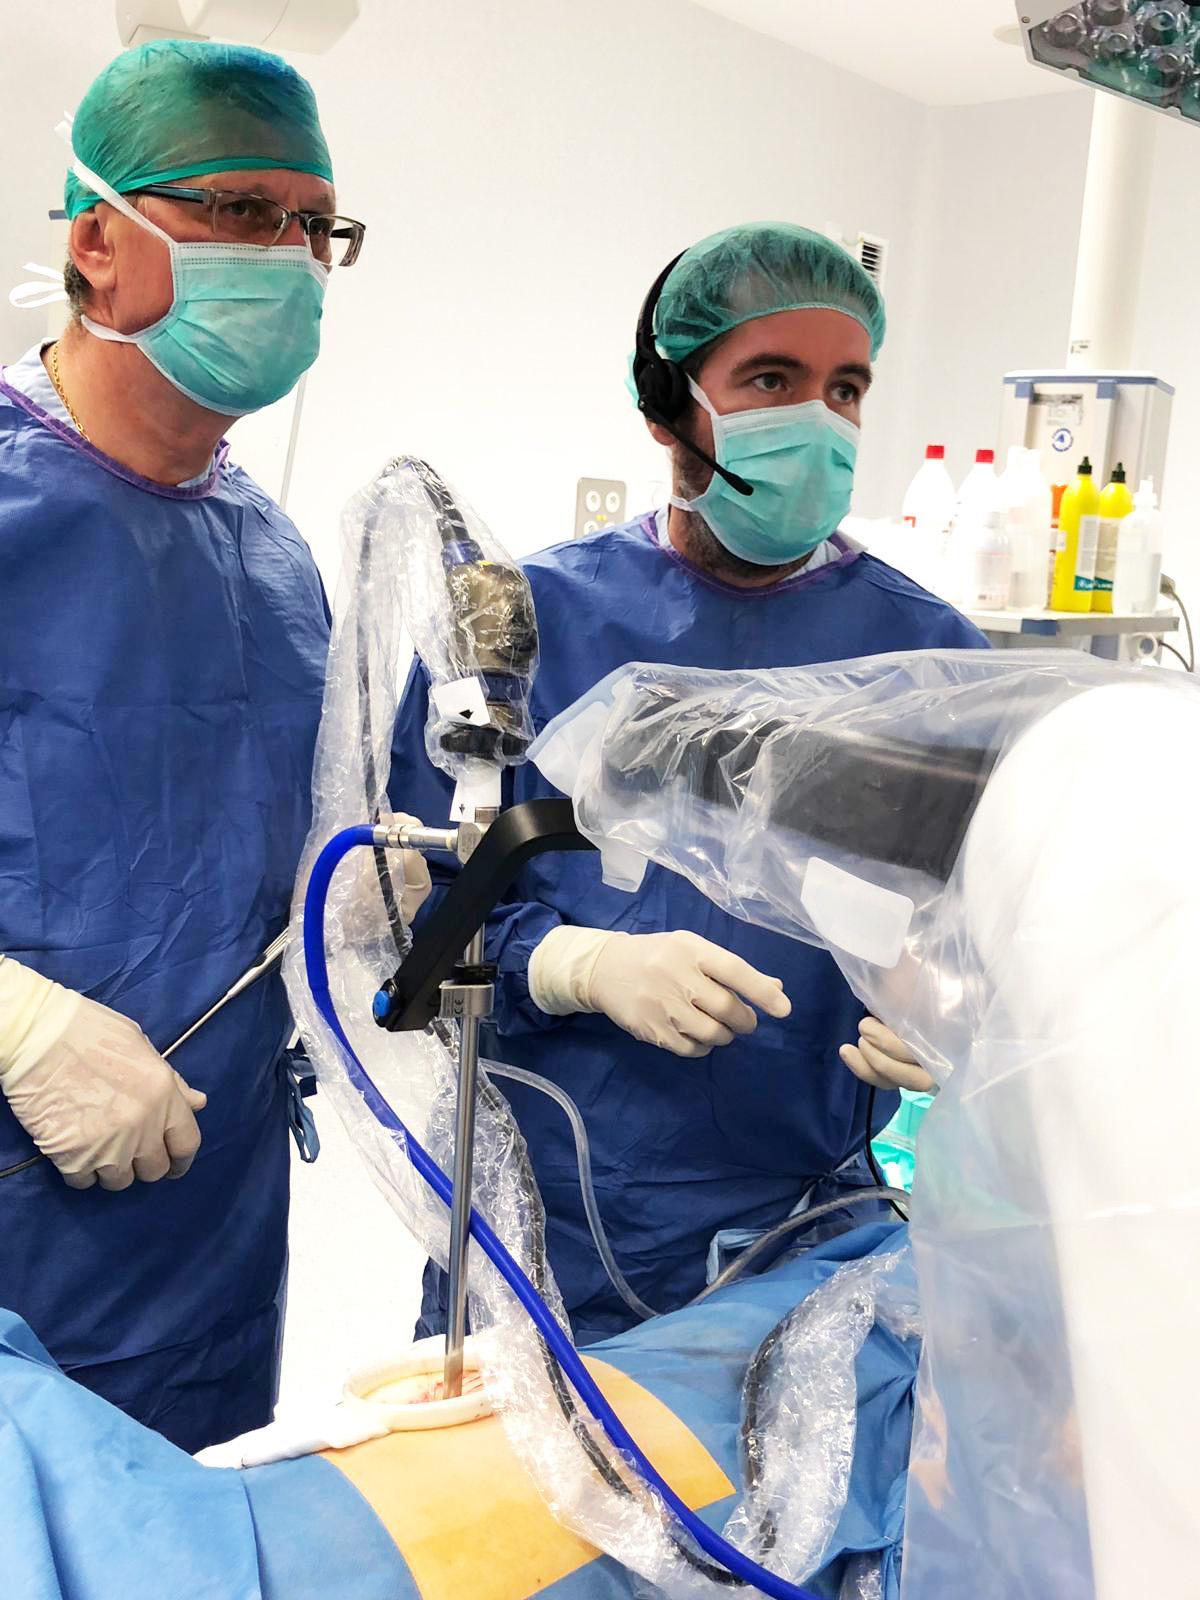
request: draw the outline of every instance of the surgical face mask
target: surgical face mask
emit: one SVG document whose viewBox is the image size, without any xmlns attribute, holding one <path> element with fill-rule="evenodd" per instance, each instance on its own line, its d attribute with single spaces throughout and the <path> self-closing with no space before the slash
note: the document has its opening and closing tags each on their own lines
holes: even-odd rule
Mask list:
<svg viewBox="0 0 1200 1600">
<path fill-rule="evenodd" d="M 162 240 L 170 252 L 173 286 L 173 304 L 164 316 L 144 330 L 127 335 L 82 317 L 83 326 L 98 339 L 135 345 L 176 389 L 200 406 L 233 418 L 260 410 L 285 396 L 318 356 L 323 303 L 329 272 L 304 246 L 259 247 L 211 242 L 179 243 L 144 216 L 100 178 L 76 160 L 72 168 L 84 183 L 133 221 Z"/>
<path fill-rule="evenodd" d="M 712 418 L 715 461 L 753 486 L 753 495 L 743 495 L 716 472 L 704 492 L 692 500 L 672 498 L 671 504 L 700 515 L 728 552 L 755 565 L 772 566 L 789 563 L 809 554 L 834 532 L 849 510 L 860 429 L 818 400 L 796 405 L 718 414 L 703 391 L 689 378 L 690 391 Z"/>
</svg>

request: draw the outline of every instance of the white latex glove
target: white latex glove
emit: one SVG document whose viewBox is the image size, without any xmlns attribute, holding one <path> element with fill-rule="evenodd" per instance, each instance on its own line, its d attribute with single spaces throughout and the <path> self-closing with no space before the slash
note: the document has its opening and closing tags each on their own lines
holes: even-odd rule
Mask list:
<svg viewBox="0 0 1200 1600">
<path fill-rule="evenodd" d="M 384 1436 L 390 1430 L 386 1422 L 380 1420 L 377 1408 L 364 1406 L 349 1408 L 339 1405 L 308 1406 L 282 1415 L 264 1427 L 241 1435 L 227 1442 L 207 1447 L 196 1453 L 195 1458 L 201 1465 L 217 1468 L 244 1468 L 310 1455 L 331 1448 L 339 1449 Z"/>
<path fill-rule="evenodd" d="M 553 1015 L 600 1011 L 633 1036 L 684 1057 L 699 1058 L 758 1027 L 754 1006 L 778 1019 L 792 1011 L 779 979 L 761 974 L 741 958 L 689 931 L 633 935 L 584 927 L 560 926 L 549 933 L 534 950 L 528 972 L 530 995 L 541 1010 Z"/>
<path fill-rule="evenodd" d="M 187 1173 L 202 1139 L 194 1114 L 206 1105 L 206 1095 L 192 1089 L 163 1059 L 132 1020 L 56 984 L 8 957 L 0 957 L 0 1086 L 18 1120 L 72 1188 L 125 1189 L 136 1179 L 150 1182 Z"/>
<path fill-rule="evenodd" d="M 385 929 L 386 911 L 374 851 L 363 848 L 350 856 L 355 879 L 343 913 L 343 926 L 346 936 L 353 940 L 367 939 Z M 387 850 L 386 855 L 396 904 L 406 926 L 410 927 L 432 890 L 429 868 L 423 854 L 413 850 Z M 384 825 L 421 825 L 416 817 L 402 813 L 381 813 L 380 822 Z"/>
<path fill-rule="evenodd" d="M 886 1026 L 873 1017 L 867 1017 L 860 1023 L 858 1044 L 841 1046 L 840 1058 L 856 1077 L 874 1087 L 888 1091 L 903 1089 L 927 1094 L 935 1089 L 935 1081 L 918 1062 L 910 1047 Z"/>
</svg>

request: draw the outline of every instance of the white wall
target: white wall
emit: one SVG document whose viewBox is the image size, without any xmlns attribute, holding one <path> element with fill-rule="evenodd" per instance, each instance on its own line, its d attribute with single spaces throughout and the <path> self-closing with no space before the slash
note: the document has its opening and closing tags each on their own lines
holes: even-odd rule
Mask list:
<svg viewBox="0 0 1200 1600">
<path fill-rule="evenodd" d="M 603 9 L 539 0 L 462 4 L 451 28 L 444 5 L 368 0 L 360 23 L 328 56 L 297 59 L 316 87 L 337 170 L 340 204 L 370 225 L 362 262 L 330 285 L 324 355 L 310 379 L 289 506 L 332 581 L 338 560 L 337 518 L 348 495 L 396 451 L 424 453 L 459 486 L 517 555 L 570 533 L 576 477 L 588 473 L 628 479 L 634 510 L 663 473 L 663 455 L 648 439 L 622 383 L 637 310 L 648 283 L 671 255 L 700 235 L 738 219 L 779 216 L 878 232 L 890 238 L 889 335 L 867 412 L 855 509 L 870 516 L 892 511 L 927 438 L 945 436 L 954 468 L 994 432 L 1000 375 L 1008 366 L 1058 360 L 1065 337 L 1089 102 L 1086 94 L 933 112 L 681 0 L 609 0 Z M 6 120 L 23 133 L 9 228 L 11 262 L 45 254 L 45 211 L 59 196 L 64 154 L 51 129 L 116 45 L 107 9 L 88 0 L 62 0 L 53 40 L 32 25 L 0 64 Z M 234 429 L 235 454 L 276 489 L 289 419 L 277 412 Z M 40 318 L 0 303 L 0 350 L 13 355 L 40 333 Z"/>
<path fill-rule="evenodd" d="M 779 216 L 881 232 L 893 243 L 888 295 L 891 329 L 867 415 L 856 508 L 869 516 L 892 512 L 927 439 L 944 438 L 955 474 L 995 432 L 1002 372 L 1014 366 L 1059 363 L 1065 345 L 1091 102 L 1089 92 L 931 111 L 681 0 L 608 0 L 604 7 L 563 6 L 559 0 L 463 0 L 450 26 L 441 0 L 366 0 L 362 21 L 328 56 L 296 58 L 317 89 L 338 172 L 341 203 L 371 228 L 362 262 L 331 286 L 325 353 L 310 381 L 290 506 L 332 581 L 337 566 L 337 514 L 351 491 L 397 450 L 425 452 L 466 494 L 518 555 L 570 532 L 577 475 L 626 477 L 635 507 L 664 469 L 622 386 L 639 300 L 659 267 L 687 242 L 736 218 Z M 5 259 L 13 282 L 23 261 L 48 255 L 47 209 L 59 202 L 65 152 L 51 130 L 117 46 L 109 6 L 96 0 L 56 0 L 53 31 L 28 7 L 7 22 L 0 91 L 14 159 L 6 198 Z M 1200 221 L 1187 201 L 1197 132 L 1158 118 L 1148 261 L 1142 279 L 1135 359 L 1179 384 L 1167 485 L 1174 563 L 1200 594 L 1200 559 L 1186 514 L 1200 493 L 1200 461 L 1188 443 L 1200 415 L 1200 393 L 1188 381 L 1200 358 L 1200 329 L 1190 312 Z M 234 429 L 235 451 L 276 488 L 290 419 L 277 412 Z M 41 333 L 42 316 L 9 308 L 0 273 L 0 359 L 10 359 Z"/>
<path fill-rule="evenodd" d="M 1000 405 L 1000 374 L 1017 367 L 1060 366 L 1065 360 L 1093 97 L 1083 89 L 1061 96 L 928 112 L 921 159 L 922 189 L 918 196 L 918 284 L 899 364 L 913 380 L 903 454 L 915 461 L 928 441 L 943 440 L 954 477 L 964 472 L 976 448 L 995 441 Z M 1200 256 L 1200 213 L 1192 202 L 1200 141 L 1198 129 L 1146 111 L 1155 131 L 1145 178 L 1150 190 L 1145 251 L 1135 290 L 1138 304 L 1130 366 L 1155 372 L 1176 386 L 1163 498 L 1166 539 L 1165 564 L 1200 621 L 1200 452 L 1200 321 L 1194 316 L 1196 263 Z"/>
<path fill-rule="evenodd" d="M 907 460 L 917 462 L 927 442 L 945 442 L 951 475 L 960 480 L 978 448 L 996 445 L 1003 373 L 1019 367 L 1061 366 L 1065 360 L 1091 114 L 1091 92 L 1080 91 L 990 105 L 931 110 L 925 132 L 919 205 L 920 279 L 903 363 L 912 380 L 904 437 Z"/>
<path fill-rule="evenodd" d="M 1134 365 L 1151 369 L 1176 386 L 1163 495 L 1166 541 L 1164 566 L 1178 583 L 1195 622 L 1200 622 L 1200 439 L 1200 319 L 1196 315 L 1197 262 L 1200 258 L 1200 214 L 1195 203 L 1197 163 L 1200 159 L 1200 129 L 1156 116 L 1148 219 L 1134 340 Z"/>
<path fill-rule="evenodd" d="M 638 503 L 665 469 L 623 387 L 640 299 L 663 263 L 693 240 L 732 221 L 776 217 L 880 232 L 892 240 L 895 266 L 888 288 L 893 325 L 904 326 L 920 274 L 912 198 L 924 108 L 681 0 L 610 0 L 602 7 L 564 6 L 560 0 L 470 0 L 451 11 L 437 0 L 367 0 L 361 21 L 329 55 L 296 59 L 315 85 L 337 172 L 340 205 L 370 225 L 362 262 L 330 286 L 324 355 L 309 384 L 290 508 L 330 577 L 336 565 L 338 512 L 350 493 L 396 451 L 423 452 L 465 492 L 515 554 L 570 535 L 578 475 L 624 477 Z M 26 11 L 0 66 L 6 125 L 20 130 L 22 161 L 14 164 L 8 254 L 13 264 L 46 254 L 45 212 L 59 197 L 65 153 L 51 128 L 117 46 L 107 7 L 92 0 L 59 0 L 53 37 Z M 860 505 L 869 512 L 889 504 L 910 386 L 890 345 L 882 359 L 860 469 Z M 234 430 L 235 451 L 274 488 L 285 427 L 277 416 Z M 0 305 L 0 344 L 7 360 L 41 333 L 41 318 Z"/>
<path fill-rule="evenodd" d="M 73 111 L 97 72 L 117 52 L 118 42 L 111 7 L 100 0 L 55 0 L 53 7 L 5 7 L 0 26 L 0 119 L 8 151 L 8 181 L 0 255 L 0 362 L 12 361 L 44 333 L 46 311 L 18 311 L 8 304 L 8 291 L 28 276 L 20 269 L 27 260 L 60 268 L 59 252 L 52 248 L 48 211 L 61 207 L 68 151 L 53 131 L 66 112 Z"/>
<path fill-rule="evenodd" d="M 450 28 L 442 4 L 367 5 L 357 30 L 331 55 L 304 63 L 316 87 L 337 167 L 340 204 L 370 223 L 363 261 L 330 289 L 326 351 L 310 385 L 291 510 L 320 550 L 347 492 L 397 450 L 424 453 L 459 485 L 512 550 L 523 553 L 571 533 L 575 479 L 583 473 L 622 477 L 639 486 L 662 473 L 662 455 L 648 440 L 623 386 L 637 309 L 660 266 L 689 242 L 732 221 L 776 216 L 878 230 L 895 243 L 892 317 L 905 321 L 916 275 L 911 155 L 925 110 L 681 0 L 610 0 L 602 7 L 564 6 L 560 0 L 511 0 L 502 8 L 475 0 Z M 862 467 L 862 500 L 884 501 L 908 386 L 892 354 L 884 352 Z"/>
</svg>

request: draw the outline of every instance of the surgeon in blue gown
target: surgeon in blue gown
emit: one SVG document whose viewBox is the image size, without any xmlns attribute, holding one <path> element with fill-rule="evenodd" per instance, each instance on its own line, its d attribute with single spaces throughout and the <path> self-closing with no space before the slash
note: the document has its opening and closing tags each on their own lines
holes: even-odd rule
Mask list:
<svg viewBox="0 0 1200 1600">
<path fill-rule="evenodd" d="M 894 651 L 984 646 L 983 636 L 955 610 L 857 547 L 837 530 L 849 507 L 862 413 L 885 323 L 878 287 L 850 256 L 826 239 L 788 223 L 735 226 L 693 245 L 654 284 L 640 315 L 632 382 L 653 437 L 672 453 L 671 507 L 547 550 L 525 562 L 537 609 L 542 657 L 530 707 L 538 729 L 616 667 L 637 660 L 712 668 L 788 667 Z M 880 1089 L 876 1126 L 891 1117 L 897 1087 L 929 1085 L 903 1044 L 863 1012 L 828 954 L 727 916 L 682 879 L 652 865 L 633 896 L 603 885 L 598 856 L 575 853 L 533 860 L 489 928 L 488 951 L 500 971 L 486 1052 L 555 1080 L 577 1101 L 588 1126 L 599 1207 L 621 1268 L 641 1298 L 658 1311 L 676 1308 L 703 1287 L 711 1248 L 763 1229 L 812 1197 L 861 1181 L 868 1083 Z M 636 1320 L 607 1280 L 587 1232 L 570 1127 L 559 1108 L 530 1088 L 504 1082 L 526 1138 L 547 1211 L 549 1252 L 578 1343 L 609 1336 Z M 451 788 L 423 751 L 429 680 L 416 664 L 397 724 L 392 803 L 433 823 L 449 815 Z M 529 763 L 506 776 L 506 805 L 555 793 Z M 445 1326 L 445 1280 L 429 1266 L 421 1332 Z"/>
<path fill-rule="evenodd" d="M 231 460 L 223 436 L 231 419 L 282 398 L 317 354 L 331 233 L 299 216 L 334 212 L 332 173 L 310 86 L 279 59 L 257 51 L 166 41 L 123 54 L 97 79 L 74 118 L 69 287 L 73 317 L 61 340 L 0 371 L 0 1170 L 0 1303 L 24 1318 L 69 1374 L 189 1451 L 268 1421 L 274 1406 L 284 1303 L 292 1093 L 283 1053 L 292 1024 L 278 975 L 243 995 L 167 1064 L 159 1054 L 223 993 L 283 928 L 310 809 L 310 779 L 328 639 L 328 614 L 313 557 L 289 519 Z"/>
</svg>

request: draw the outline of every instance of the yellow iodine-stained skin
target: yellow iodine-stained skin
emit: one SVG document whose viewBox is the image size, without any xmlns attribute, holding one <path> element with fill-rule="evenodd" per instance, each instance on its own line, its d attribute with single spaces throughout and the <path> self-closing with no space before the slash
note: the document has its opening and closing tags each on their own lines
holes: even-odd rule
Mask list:
<svg viewBox="0 0 1200 1600">
<path fill-rule="evenodd" d="M 398 1433 L 324 1455 L 364 1496 L 396 1544 L 424 1600 L 522 1600 L 588 1565 L 600 1552 L 555 1521 L 533 1481 L 513 1453 L 498 1416 L 492 1416 L 443 1430 Z M 630 1378 L 597 1360 L 586 1364 L 634 1437 L 687 1505 L 699 1510 L 733 1493 L 733 1485 L 697 1438 L 664 1404 Z"/>
</svg>

